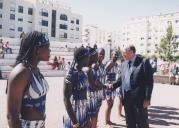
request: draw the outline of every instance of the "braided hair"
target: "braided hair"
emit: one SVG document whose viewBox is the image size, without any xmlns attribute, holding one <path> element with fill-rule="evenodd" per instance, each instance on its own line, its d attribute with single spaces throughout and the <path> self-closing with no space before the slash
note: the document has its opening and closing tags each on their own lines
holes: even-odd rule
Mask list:
<svg viewBox="0 0 179 128">
<path fill-rule="evenodd" d="M 36 51 L 38 46 L 39 47 L 45 45 L 49 45 L 49 40 L 42 32 L 34 31 L 29 33 L 28 33 L 24 35 L 21 41 L 20 48 L 18 55 L 16 59 L 15 66 L 20 63 L 27 62 L 31 62 L 34 54 Z"/>
<path fill-rule="evenodd" d="M 72 78 L 75 65 L 80 63 L 80 61 L 86 57 L 89 57 L 89 53 L 88 49 L 84 48 L 85 47 L 81 47 L 77 49 L 76 50 L 74 53 L 74 58 L 72 63 L 71 64 L 66 76 L 66 81 L 72 81 Z"/>
<path fill-rule="evenodd" d="M 85 57 L 89 57 L 89 50 L 83 47 L 81 47 L 77 49 L 74 53 L 74 57 L 73 61 L 71 65 L 72 68 L 74 68 L 75 64 L 79 64 L 81 60 L 85 58 Z"/>
<path fill-rule="evenodd" d="M 97 52 L 95 48 L 93 48 L 89 47 L 90 60 L 89 66 L 90 65 L 93 63 L 94 63 L 93 60 L 95 55 L 97 55 Z"/>
</svg>

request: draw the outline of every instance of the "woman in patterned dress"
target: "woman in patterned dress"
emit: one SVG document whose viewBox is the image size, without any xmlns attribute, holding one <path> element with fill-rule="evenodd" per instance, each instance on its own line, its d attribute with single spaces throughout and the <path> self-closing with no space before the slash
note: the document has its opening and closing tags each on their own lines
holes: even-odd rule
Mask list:
<svg viewBox="0 0 179 128">
<path fill-rule="evenodd" d="M 88 89 L 88 115 L 90 122 L 90 128 L 96 128 L 97 126 L 97 117 L 99 109 L 99 104 L 98 104 L 99 99 L 99 95 L 98 94 L 99 90 L 100 90 L 106 87 L 106 86 L 103 85 L 100 81 L 98 77 L 97 70 L 98 53 L 97 52 L 94 48 L 89 48 L 90 56 L 89 68 L 88 73 L 88 78 L 90 86 Z"/>
<path fill-rule="evenodd" d="M 48 39 L 43 33 L 35 31 L 34 31 L 23 36 L 18 56 L 16 60 L 15 66 L 11 72 L 8 80 L 7 93 L 7 115 L 9 128 L 45 128 L 45 110 L 46 94 L 48 90 L 48 85 L 42 74 L 40 72 L 37 66 L 40 61 L 48 61 L 50 57 L 50 48 L 49 50 L 50 44 Z"/>
<path fill-rule="evenodd" d="M 112 57 L 110 61 L 107 63 L 105 68 L 106 72 L 106 82 L 105 80 L 106 85 L 109 85 L 117 81 L 118 77 L 120 73 L 120 69 L 119 66 L 116 61 L 117 61 L 118 55 L 116 51 L 113 51 L 112 53 Z M 116 91 L 106 90 L 105 92 L 107 104 L 106 114 L 105 117 L 105 121 L 106 125 L 110 125 L 109 126 L 113 123 L 110 120 L 111 110 L 113 106 L 114 99 L 116 95 Z M 120 94 L 119 92 L 118 94 Z"/>
<path fill-rule="evenodd" d="M 87 67 L 89 62 L 89 54 L 88 49 L 82 47 L 78 49 L 77 49 L 74 54 L 74 59 L 68 72 L 65 78 L 64 87 L 64 102 L 66 110 L 64 115 L 63 120 L 64 128 L 88 128 L 87 106 L 87 89 L 89 85 L 87 76 L 83 70 L 82 69 L 83 67 Z"/>
<path fill-rule="evenodd" d="M 103 84 L 101 85 L 105 86 L 105 79 L 106 77 L 105 66 L 102 62 L 104 58 L 105 54 L 105 50 L 102 48 L 98 50 L 98 61 L 94 69 L 96 70 L 97 76 L 97 77 L 99 81 L 98 83 Z M 99 89 L 97 92 L 97 108 L 96 108 L 97 110 L 95 120 L 96 120 L 95 123 L 97 123 L 93 126 L 95 126 L 97 125 L 99 111 L 102 104 L 102 100 L 106 99 L 104 98 L 105 96 L 105 92 L 103 91 L 106 91 L 102 88 L 103 89 Z M 97 127 L 93 127 L 95 128 Z"/>
</svg>

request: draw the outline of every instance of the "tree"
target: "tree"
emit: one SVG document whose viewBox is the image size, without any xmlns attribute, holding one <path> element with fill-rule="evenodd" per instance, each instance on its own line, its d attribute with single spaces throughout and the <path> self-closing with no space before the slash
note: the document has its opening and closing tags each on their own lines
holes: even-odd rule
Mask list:
<svg viewBox="0 0 179 128">
<path fill-rule="evenodd" d="M 167 29 L 167 33 L 166 34 L 161 40 L 159 47 L 158 46 L 157 50 L 159 54 L 159 57 L 163 60 L 169 62 L 175 62 L 178 57 L 179 56 L 175 55 L 175 53 L 179 43 L 178 42 L 174 42 L 174 38 L 175 36 L 173 34 L 173 30 L 172 25 L 169 25 Z"/>
<path fill-rule="evenodd" d="M 122 52 L 119 46 L 118 48 L 117 46 L 116 50 L 118 55 L 118 59 L 122 61 L 124 61 L 124 59 L 122 55 Z"/>
</svg>

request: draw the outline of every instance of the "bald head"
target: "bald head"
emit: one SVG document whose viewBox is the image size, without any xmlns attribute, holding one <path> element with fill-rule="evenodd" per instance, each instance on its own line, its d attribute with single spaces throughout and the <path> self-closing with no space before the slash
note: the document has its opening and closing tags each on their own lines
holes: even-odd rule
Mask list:
<svg viewBox="0 0 179 128">
<path fill-rule="evenodd" d="M 133 52 L 135 54 L 136 53 L 136 49 L 134 45 L 130 44 L 131 45 L 127 45 L 124 49 L 124 50 L 128 50 Z"/>
<path fill-rule="evenodd" d="M 135 56 L 136 50 L 134 45 L 128 45 L 124 48 L 123 52 L 123 56 L 126 60 L 130 60 Z"/>
</svg>

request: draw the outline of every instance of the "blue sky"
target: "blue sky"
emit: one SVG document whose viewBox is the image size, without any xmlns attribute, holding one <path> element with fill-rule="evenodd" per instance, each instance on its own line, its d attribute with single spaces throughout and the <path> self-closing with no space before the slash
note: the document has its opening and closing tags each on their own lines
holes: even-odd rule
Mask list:
<svg viewBox="0 0 179 128">
<path fill-rule="evenodd" d="M 64 1 L 71 6 L 74 11 L 79 13 L 83 15 L 83 18 L 84 24 L 97 24 L 102 27 L 108 29 L 115 29 L 121 25 L 124 22 L 133 17 L 146 16 L 157 15 L 161 13 L 179 12 L 179 0 L 62 0 Z"/>
</svg>

